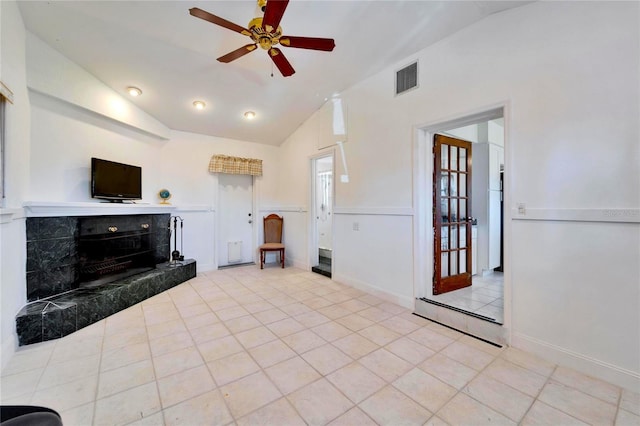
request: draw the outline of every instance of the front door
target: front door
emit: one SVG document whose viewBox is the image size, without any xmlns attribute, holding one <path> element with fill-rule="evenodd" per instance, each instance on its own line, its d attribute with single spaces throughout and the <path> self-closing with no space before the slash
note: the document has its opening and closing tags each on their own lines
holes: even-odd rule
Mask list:
<svg viewBox="0 0 640 426">
<path fill-rule="evenodd" d="M 434 135 L 434 173 L 433 177 L 434 233 L 434 262 L 433 295 L 441 294 L 471 285 L 472 265 L 471 235 L 472 231 L 471 204 L 471 142 L 461 140 L 441 135 Z"/>
<path fill-rule="evenodd" d="M 219 221 L 217 245 L 218 261 L 218 266 L 224 266 L 236 264 L 250 263 L 254 261 L 253 256 L 253 177 L 249 175 L 236 175 L 219 173 L 218 178 L 218 189 L 219 199 L 218 213 Z"/>
</svg>

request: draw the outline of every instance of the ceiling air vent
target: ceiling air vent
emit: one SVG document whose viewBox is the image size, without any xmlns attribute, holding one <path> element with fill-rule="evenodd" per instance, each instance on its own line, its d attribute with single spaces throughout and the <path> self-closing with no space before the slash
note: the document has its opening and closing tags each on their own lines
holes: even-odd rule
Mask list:
<svg viewBox="0 0 640 426">
<path fill-rule="evenodd" d="M 417 62 L 412 63 L 404 68 L 397 71 L 396 76 L 396 95 L 403 93 L 414 88 L 418 87 L 417 74 Z"/>
</svg>

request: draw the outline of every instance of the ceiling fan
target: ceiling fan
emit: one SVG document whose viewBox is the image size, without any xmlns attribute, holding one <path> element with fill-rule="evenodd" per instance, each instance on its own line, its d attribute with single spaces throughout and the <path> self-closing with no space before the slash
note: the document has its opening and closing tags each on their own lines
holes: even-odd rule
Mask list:
<svg viewBox="0 0 640 426">
<path fill-rule="evenodd" d="M 332 51 L 336 45 L 333 39 L 323 38 L 290 36 L 282 35 L 282 29 L 279 25 L 288 4 L 289 0 L 257 0 L 259 8 L 264 12 L 264 17 L 256 17 L 249 22 L 248 29 L 198 8 L 192 8 L 188 11 L 191 15 L 239 33 L 250 37 L 253 42 L 216 59 L 221 62 L 228 63 L 256 50 L 258 45 L 268 51 L 268 55 L 285 78 L 292 75 L 296 72 L 278 47 L 273 47 L 279 44 L 288 47 L 326 51 Z"/>
</svg>

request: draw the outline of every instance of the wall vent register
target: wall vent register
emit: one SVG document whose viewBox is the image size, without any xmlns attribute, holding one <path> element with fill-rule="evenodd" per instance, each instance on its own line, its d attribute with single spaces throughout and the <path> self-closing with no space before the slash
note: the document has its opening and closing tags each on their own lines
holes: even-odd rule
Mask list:
<svg viewBox="0 0 640 426">
<path fill-rule="evenodd" d="M 417 62 L 415 62 L 396 72 L 396 95 L 403 93 L 414 88 L 418 87 L 417 72 Z"/>
</svg>

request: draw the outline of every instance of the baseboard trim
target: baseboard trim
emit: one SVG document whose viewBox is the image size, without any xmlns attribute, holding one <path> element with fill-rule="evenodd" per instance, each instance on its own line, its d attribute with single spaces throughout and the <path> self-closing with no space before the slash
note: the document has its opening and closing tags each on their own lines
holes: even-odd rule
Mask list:
<svg viewBox="0 0 640 426">
<path fill-rule="evenodd" d="M 628 370 L 584 355 L 537 339 L 517 332 L 512 332 L 511 346 L 533 353 L 556 364 L 569 367 L 591 376 L 611 383 L 636 392 L 640 385 L 640 373 Z"/>
<path fill-rule="evenodd" d="M 414 298 L 409 296 L 405 296 L 389 292 L 356 279 L 340 274 L 334 273 L 332 279 L 337 282 L 353 287 L 371 294 L 383 300 L 394 303 L 409 309 L 414 309 Z"/>
</svg>

